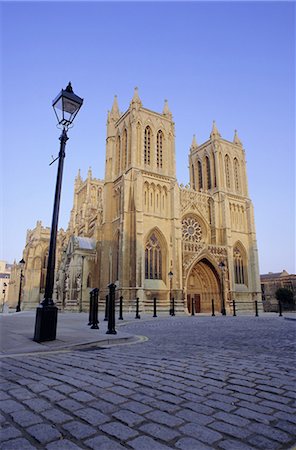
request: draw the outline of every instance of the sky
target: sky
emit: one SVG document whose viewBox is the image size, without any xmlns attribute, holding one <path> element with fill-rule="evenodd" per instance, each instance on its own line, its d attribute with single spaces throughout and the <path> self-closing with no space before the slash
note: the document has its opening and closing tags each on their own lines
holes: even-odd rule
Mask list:
<svg viewBox="0 0 296 450">
<path fill-rule="evenodd" d="M 73 201 L 74 180 L 79 168 L 84 179 L 90 166 L 94 177 L 104 178 L 106 127 L 107 112 L 112 106 L 114 95 L 118 95 L 119 109 L 124 112 L 128 107 L 136 85 L 144 107 L 161 113 L 166 98 L 175 121 L 177 178 L 179 183 L 189 183 L 188 154 L 194 133 L 199 144 L 208 140 L 214 119 L 223 138 L 232 141 L 236 128 L 246 152 L 249 193 L 254 205 L 259 257 L 260 273 L 287 271 L 295 274 L 295 4 L 291 2 L 77 2 L 2 2 L 0 6 L 1 16 L 1 105 L 0 110 L 1 130 L 1 228 L 0 259 L 10 263 L 21 259 L 26 239 L 26 231 L 35 227 L 37 219 L 49 227 L 51 223 L 57 164 L 48 165 L 58 153 L 60 134 L 52 107 L 52 100 L 71 81 L 75 93 L 84 98 L 84 103 L 68 135 L 61 200 L 59 227 L 67 228 Z"/>
</svg>

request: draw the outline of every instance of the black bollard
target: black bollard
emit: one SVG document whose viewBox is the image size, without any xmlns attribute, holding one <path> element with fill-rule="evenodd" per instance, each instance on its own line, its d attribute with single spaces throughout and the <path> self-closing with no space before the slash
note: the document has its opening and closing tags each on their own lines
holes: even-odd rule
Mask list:
<svg viewBox="0 0 296 450">
<path fill-rule="evenodd" d="M 172 305 L 171 316 L 175 316 L 175 301 L 173 297 L 172 299 Z"/>
<path fill-rule="evenodd" d="M 92 290 L 93 295 L 92 310 L 92 324 L 91 329 L 99 329 L 98 322 L 99 324 L 98 317 L 98 296 L 99 290 L 100 289 L 96 288 Z"/>
<path fill-rule="evenodd" d="M 280 300 L 279 301 L 278 303 L 279 307 L 279 317 L 282 317 L 282 304 Z"/>
<path fill-rule="evenodd" d="M 156 308 L 157 308 L 156 303 L 156 298 L 154 298 L 154 310 L 153 317 L 157 317 Z"/>
<path fill-rule="evenodd" d="M 120 300 L 119 311 L 119 316 L 118 320 L 123 320 L 123 298 L 124 297 L 120 296 Z"/>
<path fill-rule="evenodd" d="M 108 306 L 108 329 L 106 333 L 107 334 L 117 334 L 116 330 L 115 329 L 115 291 L 116 285 L 112 283 L 107 287 L 109 287 Z"/>
<path fill-rule="evenodd" d="M 214 300 L 213 298 L 211 302 L 212 304 L 212 317 L 216 316 L 215 315 L 215 313 Z"/>
<path fill-rule="evenodd" d="M 236 307 L 235 300 L 233 300 L 233 316 L 236 316 Z"/>
<path fill-rule="evenodd" d="M 258 317 L 258 303 L 256 299 L 255 302 L 255 317 Z"/>
<path fill-rule="evenodd" d="M 88 326 L 92 325 L 93 319 L 92 320 L 93 312 L 93 292 L 91 291 L 89 295 L 90 295 L 89 312 L 89 319 Z"/>
<path fill-rule="evenodd" d="M 136 314 L 135 319 L 140 319 L 139 308 L 139 298 L 137 298 L 136 301 Z"/>
<path fill-rule="evenodd" d="M 105 304 L 105 316 L 104 321 L 107 321 L 108 319 L 108 295 L 106 295 Z"/>
<path fill-rule="evenodd" d="M 194 298 L 192 298 L 192 302 L 191 307 L 192 307 L 191 316 L 194 316 L 195 315 L 194 310 Z"/>
</svg>

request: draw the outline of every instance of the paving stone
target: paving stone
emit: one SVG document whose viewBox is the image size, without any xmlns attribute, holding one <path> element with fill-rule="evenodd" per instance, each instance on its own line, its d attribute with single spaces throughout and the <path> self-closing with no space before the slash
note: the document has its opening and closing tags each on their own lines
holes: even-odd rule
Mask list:
<svg viewBox="0 0 296 450">
<path fill-rule="evenodd" d="M 179 428 L 179 429 L 182 433 L 196 438 L 207 444 L 212 444 L 222 438 L 223 436 L 219 433 L 204 426 L 196 424 L 197 423 L 189 423 L 185 425 Z"/>
<path fill-rule="evenodd" d="M 129 427 L 118 422 L 109 422 L 109 423 L 99 426 L 99 429 L 104 432 L 110 435 L 115 437 L 121 441 L 125 441 L 129 439 L 138 435 L 138 432 L 134 430 Z"/>
<path fill-rule="evenodd" d="M 70 386 L 66 384 L 61 384 L 59 385 L 54 387 L 54 389 L 62 393 L 67 394 L 73 393 L 75 392 L 79 392 L 72 386 Z"/>
<path fill-rule="evenodd" d="M 92 401 L 96 398 L 86 392 L 82 391 L 78 391 L 73 393 L 72 394 L 71 392 L 70 397 L 76 400 L 84 403 Z"/>
<path fill-rule="evenodd" d="M 145 421 L 145 418 L 131 411 L 127 410 L 121 410 L 112 414 L 113 417 L 123 422 L 129 426 L 132 427 L 135 425 L 136 425 Z"/>
<path fill-rule="evenodd" d="M 9 400 L 10 400 L 13 398 L 9 395 L 7 395 L 9 394 L 0 390 L 0 401 Z"/>
<path fill-rule="evenodd" d="M 238 406 L 254 410 L 254 411 L 265 414 L 271 414 L 273 413 L 273 409 L 270 408 L 263 405 L 261 404 L 263 403 L 258 404 L 254 404 L 249 402 L 244 401 L 240 401 L 238 404 Z"/>
<path fill-rule="evenodd" d="M 123 397 L 111 392 L 103 392 L 99 397 L 106 401 L 118 405 L 125 402 L 127 399 L 124 397 Z"/>
<path fill-rule="evenodd" d="M 206 425 L 212 422 L 213 421 L 213 417 L 204 415 L 205 414 L 200 414 L 188 409 L 182 409 L 176 413 L 176 417 L 177 416 L 189 422 L 201 424 L 199 425 Z"/>
<path fill-rule="evenodd" d="M 228 403 L 219 401 L 211 400 L 206 400 L 203 405 L 206 405 L 212 407 L 216 409 L 216 408 L 226 412 L 230 412 L 237 408 L 234 406 Z"/>
<path fill-rule="evenodd" d="M 60 439 L 56 441 L 51 443 L 46 446 L 46 450 L 80 450 L 84 448 L 79 446 L 67 439 Z"/>
<path fill-rule="evenodd" d="M 62 393 L 52 390 L 46 390 L 48 391 L 43 391 L 42 390 L 41 395 L 45 397 L 51 401 L 55 402 L 59 402 L 67 398 Z"/>
<path fill-rule="evenodd" d="M 238 416 L 234 414 L 227 413 L 219 411 L 214 416 L 215 418 L 226 422 L 230 424 L 235 425 L 239 427 L 243 427 L 251 423 L 250 422 L 250 421 L 244 418 Z"/>
<path fill-rule="evenodd" d="M 9 391 L 9 394 L 14 397 L 18 400 L 22 400 L 29 399 L 33 397 L 37 397 L 35 395 L 35 393 L 33 393 L 27 389 L 23 388 L 16 388 Z"/>
<path fill-rule="evenodd" d="M 152 438 L 148 436 L 140 436 L 131 441 L 128 442 L 128 445 L 132 447 L 135 450 L 168 450 L 172 448 L 158 442 Z"/>
<path fill-rule="evenodd" d="M 94 450 L 124 450 L 122 449 L 126 448 L 105 436 L 97 436 L 97 437 L 90 439 L 86 440 L 85 443 L 88 447 Z M 153 449 L 148 449 L 151 450 Z"/>
<path fill-rule="evenodd" d="M 272 450 L 279 449 L 283 446 L 278 442 L 269 440 L 269 439 L 261 435 L 254 435 L 248 438 L 248 442 L 255 447 L 264 450 Z"/>
<path fill-rule="evenodd" d="M 291 414 L 284 413 L 286 412 L 275 412 L 274 415 L 276 418 L 284 420 L 296 424 L 296 418 L 295 414 L 293 417 Z"/>
<path fill-rule="evenodd" d="M 253 445 L 252 447 L 246 444 L 236 440 L 226 439 L 218 443 L 218 447 L 224 450 L 254 450 L 254 449 Z"/>
<path fill-rule="evenodd" d="M 251 423 L 248 428 L 252 431 L 264 436 L 265 436 L 270 439 L 277 441 L 281 443 L 287 443 L 291 441 L 291 438 L 287 433 L 280 430 L 267 425 L 255 423 Z"/>
<path fill-rule="evenodd" d="M 174 439 L 179 436 L 180 436 L 180 433 L 165 426 L 154 423 L 148 423 L 141 426 L 140 430 L 153 436 L 157 438 L 165 441 L 168 442 Z"/>
<path fill-rule="evenodd" d="M 108 387 L 108 391 L 110 391 L 116 394 L 118 394 L 124 396 L 133 396 L 135 392 L 132 390 L 125 387 L 116 385 L 117 386 L 113 386 L 109 388 Z"/>
<path fill-rule="evenodd" d="M 267 392 L 281 395 L 284 392 L 283 389 L 281 389 L 266 385 L 267 384 L 260 384 L 262 385 L 257 385 L 256 388 L 258 390 L 265 391 Z"/>
<path fill-rule="evenodd" d="M 96 399 L 98 400 L 93 401 L 88 404 L 88 406 L 94 408 L 103 413 L 107 414 L 112 413 L 117 410 L 117 405 L 115 405 L 111 403 L 106 402 L 100 399 Z"/>
<path fill-rule="evenodd" d="M 291 435 L 296 437 L 296 425 L 285 421 L 279 420 L 275 425 L 275 427 L 280 429 L 281 430 L 286 431 L 286 432 L 291 434 Z"/>
<path fill-rule="evenodd" d="M 29 407 L 29 408 L 35 412 L 39 413 L 39 412 L 43 411 L 52 407 L 50 403 L 50 402 L 47 401 L 39 398 L 32 398 L 34 399 L 25 400 L 23 403 Z"/>
<path fill-rule="evenodd" d="M 25 409 L 23 405 L 22 405 L 18 402 L 14 400 L 5 400 L 0 402 L 0 409 L 5 413 L 10 413 L 19 411 Z"/>
<path fill-rule="evenodd" d="M 43 418 L 38 415 L 26 410 L 22 410 L 20 411 L 11 413 L 11 415 L 14 421 L 18 424 L 23 427 L 28 427 L 28 426 L 43 422 Z"/>
<path fill-rule="evenodd" d="M 35 450 L 38 448 L 34 446 L 26 439 L 22 438 L 17 438 L 19 439 L 14 439 L 1 444 L 1 450 Z"/>
<path fill-rule="evenodd" d="M 72 419 L 72 418 L 70 415 L 66 414 L 58 409 L 54 408 L 52 408 L 45 411 L 41 412 L 42 415 L 49 420 L 54 423 L 60 424 L 68 421 Z"/>
<path fill-rule="evenodd" d="M 276 410 L 286 412 L 286 413 L 295 415 L 296 411 L 296 409 L 289 406 L 285 404 L 279 403 L 275 403 L 277 402 L 266 400 L 262 400 L 264 401 L 261 401 L 260 405 L 266 406 Z"/>
<path fill-rule="evenodd" d="M 1 431 L 1 435 L 0 435 L 2 443 L 3 442 L 9 440 L 13 438 L 17 438 L 17 437 L 21 436 L 21 434 L 19 430 L 13 426 L 9 426 L 7 427 L 2 427 Z"/>
<path fill-rule="evenodd" d="M 187 438 L 182 438 L 175 443 L 175 447 L 182 450 L 212 450 L 212 447 L 210 447 L 195 439 L 186 437 Z M 149 450 L 151 449 L 146 449 Z"/>
<path fill-rule="evenodd" d="M 69 411 L 70 412 L 75 411 L 81 408 L 83 408 L 83 405 L 74 400 L 70 399 L 66 399 L 59 402 L 59 406 Z"/>
<path fill-rule="evenodd" d="M 187 402 L 187 403 L 182 404 L 183 408 L 191 409 L 196 412 L 199 413 L 207 415 L 213 415 L 215 412 L 215 410 L 211 407 L 205 405 L 199 404 L 197 404 L 193 402 Z"/>
<path fill-rule="evenodd" d="M 257 397 L 258 397 L 278 403 L 288 404 L 290 401 L 290 399 L 282 395 L 278 395 L 268 392 L 259 392 L 257 393 Z"/>
<path fill-rule="evenodd" d="M 213 428 L 213 429 L 222 433 L 230 435 L 230 436 L 238 438 L 243 439 L 250 435 L 251 433 L 248 429 L 239 427 L 237 425 L 233 425 L 225 422 L 216 421 L 209 424 L 209 427 Z"/>
<path fill-rule="evenodd" d="M 145 417 L 158 423 L 169 426 L 170 427 L 177 427 L 183 423 L 185 422 L 182 419 L 162 411 L 156 410 L 154 410 L 147 414 L 146 415 Z"/>
<path fill-rule="evenodd" d="M 144 414 L 150 411 L 151 411 L 151 407 L 148 406 L 142 403 L 134 401 L 128 401 L 128 402 L 124 404 L 124 408 L 132 411 L 139 414 Z"/>
<path fill-rule="evenodd" d="M 270 415 L 262 414 L 252 410 L 245 408 L 238 408 L 234 413 L 239 415 L 245 418 L 253 420 L 264 423 L 264 424 L 268 424 L 275 419 L 274 418 L 274 417 Z"/>
<path fill-rule="evenodd" d="M 174 395 L 166 394 L 160 394 L 162 395 L 158 395 L 157 398 L 165 402 L 167 402 L 172 403 L 178 405 L 183 402 L 183 399 L 175 396 Z"/>
<path fill-rule="evenodd" d="M 72 421 L 62 425 L 64 429 L 68 431 L 71 435 L 77 439 L 84 439 L 96 433 L 96 429 L 88 425 L 82 423 L 78 421 Z"/>
<path fill-rule="evenodd" d="M 109 417 L 94 408 L 90 408 L 88 407 L 89 408 L 84 408 L 74 411 L 74 414 L 92 425 L 99 425 L 104 423 L 110 420 Z"/>
<path fill-rule="evenodd" d="M 40 424 L 29 427 L 25 430 L 35 439 L 42 444 L 46 444 L 50 442 L 51 441 L 61 438 L 62 436 L 58 430 L 52 426 L 47 424 Z"/>
</svg>

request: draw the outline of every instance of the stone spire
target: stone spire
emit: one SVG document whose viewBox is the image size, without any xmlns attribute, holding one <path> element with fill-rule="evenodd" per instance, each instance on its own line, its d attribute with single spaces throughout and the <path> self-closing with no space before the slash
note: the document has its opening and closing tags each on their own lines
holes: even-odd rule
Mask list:
<svg viewBox="0 0 296 450">
<path fill-rule="evenodd" d="M 172 114 L 169 108 L 168 104 L 168 100 L 166 99 L 164 100 L 163 115 L 168 117 L 171 118 L 172 116 Z"/>
<path fill-rule="evenodd" d="M 243 146 L 242 145 L 242 143 L 239 138 L 237 132 L 237 130 L 235 130 L 234 135 L 233 143 L 237 145 Z"/>
<path fill-rule="evenodd" d="M 112 119 L 117 120 L 120 116 L 119 108 L 118 106 L 117 95 L 115 95 L 111 111 L 109 114 L 109 118 L 114 118 Z"/>
<path fill-rule="evenodd" d="M 80 184 L 82 181 L 80 170 L 80 167 L 78 170 L 78 173 L 75 179 L 75 184 Z"/>
<path fill-rule="evenodd" d="M 91 179 L 92 177 L 92 171 L 91 167 L 89 167 L 88 172 L 88 178 Z"/>
<path fill-rule="evenodd" d="M 221 137 L 221 136 L 216 126 L 216 123 L 214 119 L 212 129 L 210 136 L 211 139 L 213 139 Z"/>
<path fill-rule="evenodd" d="M 191 146 L 192 149 L 199 147 L 198 146 L 196 139 L 196 135 L 194 133 Z"/>
<path fill-rule="evenodd" d="M 138 107 L 142 106 L 142 103 L 140 98 L 138 94 L 138 87 L 135 87 L 134 89 L 134 93 L 133 97 L 131 101 L 131 106 L 134 107 Z"/>
</svg>

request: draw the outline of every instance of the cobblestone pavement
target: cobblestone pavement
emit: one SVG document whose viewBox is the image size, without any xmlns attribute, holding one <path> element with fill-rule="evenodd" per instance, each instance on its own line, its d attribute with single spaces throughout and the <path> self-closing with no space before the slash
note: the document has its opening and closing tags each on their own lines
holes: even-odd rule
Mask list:
<svg viewBox="0 0 296 450">
<path fill-rule="evenodd" d="M 13 449 L 21 450 L 32 449 L 78 449 L 115 450 L 123 449 L 150 450 L 180 449 L 189 450 L 224 449 L 229 450 L 266 449 L 291 449 L 296 442 L 295 387 L 295 322 L 281 318 L 229 317 L 172 317 L 152 319 L 148 321 L 136 320 L 123 326 L 125 332 L 149 337 L 145 342 L 104 348 L 88 347 L 72 350 L 1 358 L 2 371 L 1 396 L 2 450 Z"/>
</svg>

